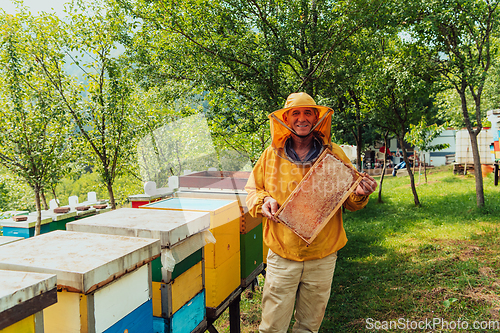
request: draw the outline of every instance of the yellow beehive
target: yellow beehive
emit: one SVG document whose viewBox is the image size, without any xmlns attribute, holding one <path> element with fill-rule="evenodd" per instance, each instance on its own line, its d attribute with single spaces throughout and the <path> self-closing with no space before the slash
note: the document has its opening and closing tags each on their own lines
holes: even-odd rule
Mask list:
<svg viewBox="0 0 500 333">
<path fill-rule="evenodd" d="M 207 307 L 218 307 L 240 284 L 240 223 L 241 213 L 237 200 L 206 199 L 208 198 L 170 198 L 139 207 L 142 209 L 161 209 L 191 211 L 210 212 L 210 231 L 216 239 L 216 243 L 206 245 L 204 249 L 205 253 L 205 286 L 207 297 Z"/>
<path fill-rule="evenodd" d="M 203 271 L 202 262 L 198 263 L 176 278 L 168 283 L 158 282 L 152 282 L 153 286 L 153 315 L 157 317 L 164 317 L 169 318 L 179 309 L 203 290 Z M 167 301 L 162 302 L 162 299 Z"/>
<path fill-rule="evenodd" d="M 151 261 L 160 255 L 160 240 L 142 238 L 63 231 L 58 230 L 35 237 L 3 245 L 0 254 L 0 269 L 55 274 L 57 285 L 57 302 L 44 309 L 43 319 L 45 332 L 102 332 L 124 327 L 130 331 L 135 331 L 140 324 L 141 331 L 152 331 L 153 327 L 151 291 Z"/>
<path fill-rule="evenodd" d="M 43 274 L 28 272 L 20 272 L 5 270 L 0 270 L 0 280 L 2 284 L 0 295 L 0 333 L 44 333 L 43 321 L 44 323 L 44 310 L 57 302 L 57 276 L 53 274 Z"/>
<path fill-rule="evenodd" d="M 240 265 L 240 253 L 239 251 L 219 266 L 215 268 L 211 268 L 205 267 L 206 281 L 206 306 L 209 308 L 216 308 L 234 291 L 238 288 L 241 282 Z"/>
</svg>

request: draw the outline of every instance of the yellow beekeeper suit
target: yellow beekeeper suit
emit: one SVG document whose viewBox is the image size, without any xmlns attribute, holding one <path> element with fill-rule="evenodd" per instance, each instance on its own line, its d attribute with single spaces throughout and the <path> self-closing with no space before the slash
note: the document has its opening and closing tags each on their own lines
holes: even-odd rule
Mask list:
<svg viewBox="0 0 500 333">
<path fill-rule="evenodd" d="M 308 171 L 314 161 L 304 163 L 293 161 L 288 157 L 284 148 L 286 141 L 293 131 L 284 121 L 283 114 L 293 107 L 293 101 L 288 100 L 284 108 L 269 115 L 272 139 L 272 143 L 262 154 L 255 166 L 245 188 L 248 193 L 246 201 L 251 216 L 262 216 L 260 213 L 264 198 L 270 196 L 277 200 L 278 204 L 282 205 Z M 341 210 L 338 210 L 310 246 L 285 225 L 263 218 L 263 241 L 273 252 L 284 258 L 296 261 L 303 261 L 323 258 L 337 251 L 346 245 L 347 239 L 343 226 Z M 328 148 L 345 162 L 350 164 L 349 160 L 341 148 L 337 145 L 331 142 L 331 120 L 333 111 L 329 108 L 315 105 L 312 106 L 319 112 L 318 121 L 313 129 L 316 139 L 321 142 L 323 149 Z M 354 211 L 362 208 L 368 203 L 368 196 L 359 196 L 352 193 L 343 205 L 349 210 Z"/>
</svg>

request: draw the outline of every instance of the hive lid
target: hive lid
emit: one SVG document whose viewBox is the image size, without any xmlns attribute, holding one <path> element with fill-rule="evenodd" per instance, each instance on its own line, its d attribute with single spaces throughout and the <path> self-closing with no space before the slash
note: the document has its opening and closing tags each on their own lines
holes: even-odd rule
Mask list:
<svg viewBox="0 0 500 333">
<path fill-rule="evenodd" d="M 1 313 L 27 301 L 31 300 L 56 288 L 57 284 L 57 276 L 54 274 L 47 274 L 28 272 L 24 272 L 4 270 L 0 270 L 0 279 L 1 283 L 0 294 L 0 313 Z M 43 311 L 43 307 L 38 307 L 36 303 L 31 302 L 30 306 L 36 308 L 34 312 Z"/>
<path fill-rule="evenodd" d="M 54 221 L 60 221 L 66 219 L 72 218 L 72 217 L 76 216 L 76 211 L 69 211 L 65 213 L 56 213 L 50 210 L 45 210 L 43 211 L 42 212 L 42 218 L 51 218 L 53 222 Z M 30 216 L 34 216 L 36 217 L 37 212 L 34 212 L 30 214 Z"/>
<path fill-rule="evenodd" d="M 165 197 L 169 196 L 173 194 L 173 191 L 166 191 L 168 192 L 157 193 L 152 195 L 143 193 L 141 194 L 131 195 L 127 198 L 131 201 L 147 201 Z"/>
<path fill-rule="evenodd" d="M 159 239 L 162 247 L 170 247 L 192 235 L 208 229 L 210 225 L 210 215 L 205 212 L 200 212 L 153 209 L 149 210 L 130 208 L 122 208 L 66 224 L 67 230 L 138 237 Z"/>
<path fill-rule="evenodd" d="M 203 171 L 184 175 L 179 177 L 179 186 L 187 188 L 199 188 L 222 189 L 231 189 L 236 190 L 238 189 L 243 190 L 251 173 L 242 171 Z"/>
<path fill-rule="evenodd" d="M 159 240 L 143 238 L 65 231 L 58 230 L 5 245 L 1 246 L 0 257 L 0 269 L 57 274 L 57 283 L 59 288 L 63 288 L 73 292 L 78 292 L 87 294 L 159 256 L 161 250 Z"/>
<path fill-rule="evenodd" d="M 236 200 L 213 199 L 199 198 L 171 198 L 162 200 L 147 204 L 140 207 L 141 208 L 165 209 L 178 210 L 203 211 L 214 213 L 218 213 L 230 208 L 235 205 L 239 205 Z"/>
<path fill-rule="evenodd" d="M 28 219 L 25 221 L 16 222 L 12 219 L 10 219 L 0 220 L 0 226 L 7 227 L 28 228 L 30 228 L 35 227 L 37 219 L 37 218 L 36 214 L 32 214 L 28 215 Z M 42 217 L 41 224 L 46 224 L 52 222 L 52 218 L 50 217 L 44 216 L 42 213 Z"/>
<path fill-rule="evenodd" d="M 23 237 L 4 236 L 0 236 L 0 245 L 3 245 L 11 243 L 17 241 L 22 240 L 25 238 Z"/>
<path fill-rule="evenodd" d="M 281 222 L 292 230 L 307 243 L 310 244 L 341 206 L 348 197 L 356 188 L 363 176 L 351 166 L 347 164 L 329 150 L 327 148 L 322 154 L 283 204 L 278 210 L 275 215 Z"/>
<path fill-rule="evenodd" d="M 200 189 L 182 188 L 177 192 L 175 194 L 176 197 L 187 198 L 203 198 L 214 199 L 237 200 L 239 205 L 239 206 L 243 208 L 245 214 L 248 212 L 248 208 L 246 204 L 246 199 L 248 195 L 247 191 L 241 190 L 213 189 Z"/>
</svg>

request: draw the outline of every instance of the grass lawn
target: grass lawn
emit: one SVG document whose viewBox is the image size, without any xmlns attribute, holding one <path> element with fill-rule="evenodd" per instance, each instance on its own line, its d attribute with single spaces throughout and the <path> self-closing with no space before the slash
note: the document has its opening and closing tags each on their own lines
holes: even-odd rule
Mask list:
<svg viewBox="0 0 500 333">
<path fill-rule="evenodd" d="M 349 240 L 347 246 L 340 251 L 332 289 L 332 294 L 321 332 L 351 332 L 374 331 L 393 321 L 399 323 L 386 331 L 398 332 L 403 328 L 413 328 L 421 322 L 433 322 L 433 332 L 456 332 L 468 325 L 469 331 L 473 331 L 475 320 L 479 328 L 486 327 L 484 321 L 499 321 L 500 298 L 498 294 L 500 290 L 498 275 L 500 267 L 499 252 L 500 188 L 494 186 L 492 174 L 484 179 L 486 207 L 479 211 L 476 207 L 475 182 L 474 176 L 455 176 L 448 167 L 432 173 L 427 184 L 421 183 L 417 189 L 422 206 L 418 208 L 414 206 L 408 177 L 386 177 L 383 186 L 383 204 L 377 204 L 376 193 L 366 208 L 358 212 L 345 214 L 344 221 Z M 417 331 L 431 331 L 428 326 Z"/>
<path fill-rule="evenodd" d="M 399 332 L 408 329 L 423 332 L 483 332 L 500 331 L 499 323 L 500 295 L 500 235 L 499 231 L 500 211 L 500 187 L 494 187 L 492 174 L 484 179 L 486 207 L 479 211 L 476 207 L 475 182 L 473 175 L 461 176 L 453 175 L 449 167 L 432 170 L 425 185 L 423 174 L 417 190 L 422 206 L 415 208 L 408 177 L 385 176 L 383 187 L 383 204 L 376 203 L 378 193 L 374 193 L 366 208 L 357 212 L 345 212 L 344 223 L 349 241 L 339 253 L 330 300 L 320 332 L 365 332 L 376 331 Z M 260 318 L 260 290 L 250 299 L 243 297 L 242 305 L 242 332 L 256 332 Z M 229 332 L 226 314 L 217 321 L 218 332 Z"/>
</svg>

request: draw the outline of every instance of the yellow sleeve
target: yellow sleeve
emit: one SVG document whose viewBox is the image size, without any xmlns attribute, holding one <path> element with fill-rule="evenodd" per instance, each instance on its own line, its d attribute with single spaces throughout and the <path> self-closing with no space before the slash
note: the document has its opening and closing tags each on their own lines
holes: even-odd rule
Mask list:
<svg viewBox="0 0 500 333">
<path fill-rule="evenodd" d="M 246 199 L 246 203 L 249 210 L 250 215 L 254 217 L 262 217 L 261 210 L 262 205 L 265 197 L 270 196 L 270 194 L 265 190 L 264 185 L 264 171 L 263 167 L 264 163 L 264 153 L 259 159 L 254 168 L 247 182 L 245 189 L 247 191 L 248 195 Z"/>
<path fill-rule="evenodd" d="M 343 206 L 350 211 L 354 211 L 359 210 L 365 207 L 369 200 L 369 196 L 361 196 L 354 194 L 356 193 L 351 193 L 347 200 L 344 202 Z"/>
<path fill-rule="evenodd" d="M 354 194 L 356 193 L 351 193 L 348 198 L 344 203 L 343 206 L 350 211 L 354 211 L 359 210 L 365 207 L 369 200 L 369 196 L 361 196 Z M 335 144 L 332 144 L 332 151 L 338 156 L 346 163 L 352 165 L 352 164 L 344 152 L 341 147 Z"/>
</svg>

